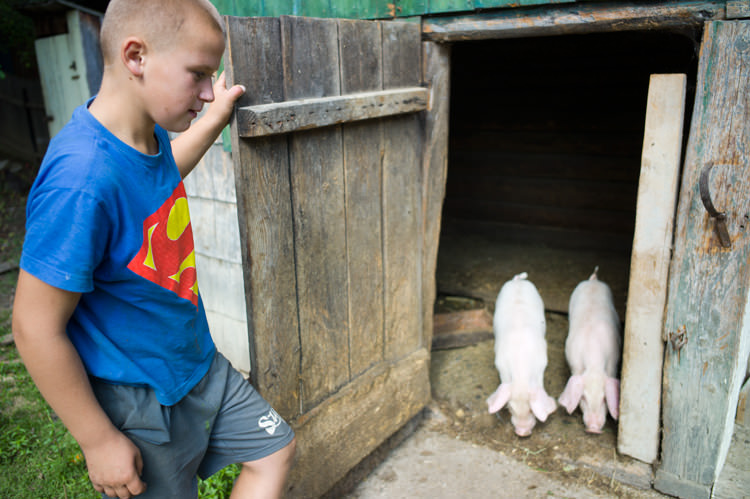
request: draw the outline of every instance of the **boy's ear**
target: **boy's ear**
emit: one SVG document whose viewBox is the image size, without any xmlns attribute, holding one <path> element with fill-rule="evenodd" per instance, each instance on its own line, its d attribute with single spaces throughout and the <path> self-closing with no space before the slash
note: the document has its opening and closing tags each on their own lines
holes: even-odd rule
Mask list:
<svg viewBox="0 0 750 499">
<path fill-rule="evenodd" d="M 129 71 L 135 76 L 141 76 L 143 72 L 143 67 L 145 51 L 145 45 L 142 39 L 135 37 L 128 37 L 123 42 L 121 46 L 122 47 L 121 54 L 123 62 Z"/>
</svg>

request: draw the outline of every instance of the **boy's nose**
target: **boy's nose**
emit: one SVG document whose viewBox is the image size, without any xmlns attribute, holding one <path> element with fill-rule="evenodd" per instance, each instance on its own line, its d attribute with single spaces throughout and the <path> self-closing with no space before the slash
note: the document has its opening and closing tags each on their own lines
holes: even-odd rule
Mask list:
<svg viewBox="0 0 750 499">
<path fill-rule="evenodd" d="M 212 79 L 208 78 L 203 82 L 199 94 L 199 99 L 205 102 L 212 102 L 214 99 L 213 87 L 213 83 Z"/>
</svg>

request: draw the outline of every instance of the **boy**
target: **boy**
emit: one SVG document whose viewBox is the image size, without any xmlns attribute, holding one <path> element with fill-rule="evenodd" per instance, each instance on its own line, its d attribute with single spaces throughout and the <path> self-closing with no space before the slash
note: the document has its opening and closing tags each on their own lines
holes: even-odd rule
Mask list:
<svg viewBox="0 0 750 499">
<path fill-rule="evenodd" d="M 100 92 L 75 112 L 71 121 L 53 140 L 30 193 L 27 208 L 27 230 L 14 306 L 13 329 L 17 348 L 41 393 L 81 446 L 94 488 L 108 497 L 184 498 L 197 496 L 196 474 L 206 477 L 230 463 L 243 463 L 231 497 L 281 497 L 295 449 L 294 432 L 216 350 L 210 336 L 196 280 L 192 234 L 182 182 L 227 123 L 235 100 L 245 91 L 239 84 L 227 90 L 223 74 L 212 87 L 211 76 L 218 68 L 225 44 L 222 20 L 208 0 L 111 0 L 102 23 L 101 41 L 105 67 Z M 212 102 L 204 116 L 189 126 L 204 104 Z M 183 133 L 170 144 L 165 130 Z"/>
</svg>

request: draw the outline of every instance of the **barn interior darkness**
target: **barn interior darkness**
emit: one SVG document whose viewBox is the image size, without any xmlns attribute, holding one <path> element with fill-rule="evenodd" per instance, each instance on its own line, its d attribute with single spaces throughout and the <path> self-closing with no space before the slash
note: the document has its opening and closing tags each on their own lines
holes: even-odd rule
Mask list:
<svg viewBox="0 0 750 499">
<path fill-rule="evenodd" d="M 620 260 L 618 280 L 625 281 L 615 291 L 618 309 L 623 312 L 632 242 L 649 80 L 651 74 L 687 73 L 687 91 L 684 138 L 687 142 L 698 58 L 698 32 L 635 31 L 461 42 L 452 45 L 449 159 L 438 259 L 438 293 L 478 297 L 491 304 L 502 282 L 517 272 L 528 271 L 532 279 L 533 262 L 522 262 L 515 267 L 506 261 L 540 246 L 550 251 L 540 257 L 553 275 L 555 266 L 569 266 L 564 258 L 557 258 L 555 250 L 600 252 L 591 258 L 599 260 L 601 252 Z M 490 260 L 503 266 L 506 271 L 482 272 L 476 269 Z M 495 258 L 475 259 L 477 252 L 492 255 L 493 249 L 484 245 L 515 244 L 496 251 Z M 586 278 L 600 262 L 584 258 Z M 495 283 L 474 283 L 471 276 L 489 276 Z M 561 297 L 552 309 L 566 309 L 567 302 Z"/>
</svg>

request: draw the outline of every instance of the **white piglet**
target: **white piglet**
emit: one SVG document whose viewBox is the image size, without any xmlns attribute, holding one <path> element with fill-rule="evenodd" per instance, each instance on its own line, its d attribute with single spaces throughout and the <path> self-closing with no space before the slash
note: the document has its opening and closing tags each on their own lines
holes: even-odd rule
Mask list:
<svg viewBox="0 0 750 499">
<path fill-rule="evenodd" d="M 547 362 L 547 346 L 545 338 L 546 326 L 543 301 L 533 283 L 527 280 L 527 274 L 523 272 L 504 284 L 497 298 L 493 324 L 495 337 L 495 364 L 500 376 L 501 383 L 495 392 L 487 400 L 489 412 L 496 413 L 508 403 L 512 422 L 516 434 L 523 437 L 529 436 L 536 423 L 535 417 L 543 422 L 556 408 L 556 401 L 547 394 L 543 386 L 543 377 Z"/>
<path fill-rule="evenodd" d="M 572 374 L 558 400 L 570 415 L 580 404 L 586 432 L 601 433 L 607 417 L 607 409 L 615 421 L 619 415 L 619 389 L 618 368 L 621 351 L 620 321 L 614 306 L 611 291 L 608 285 L 597 278 L 598 266 L 589 279 L 578 284 L 571 295 L 569 306 L 569 330 L 565 347 L 565 355 Z"/>
</svg>

